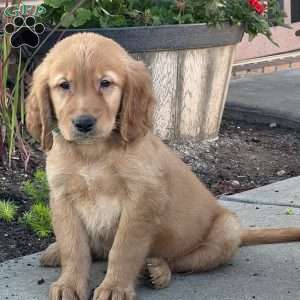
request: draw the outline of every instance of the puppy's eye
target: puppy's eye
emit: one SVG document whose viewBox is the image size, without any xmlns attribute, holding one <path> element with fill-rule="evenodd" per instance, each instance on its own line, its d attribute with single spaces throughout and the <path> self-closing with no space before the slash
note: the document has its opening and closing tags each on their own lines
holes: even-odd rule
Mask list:
<svg viewBox="0 0 300 300">
<path fill-rule="evenodd" d="M 70 83 L 67 81 L 65 81 L 59 84 L 59 86 L 64 90 L 69 90 L 70 88 Z"/>
<path fill-rule="evenodd" d="M 105 79 L 101 80 L 100 85 L 101 88 L 108 88 L 111 84 L 112 83 L 108 80 Z"/>
</svg>

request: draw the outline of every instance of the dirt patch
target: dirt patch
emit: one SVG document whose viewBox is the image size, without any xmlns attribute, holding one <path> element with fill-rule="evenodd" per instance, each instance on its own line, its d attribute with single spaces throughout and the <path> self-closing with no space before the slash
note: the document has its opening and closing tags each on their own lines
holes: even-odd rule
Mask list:
<svg viewBox="0 0 300 300">
<path fill-rule="evenodd" d="M 20 219 L 24 212 L 29 209 L 32 203 L 24 194 L 22 190 L 23 182 L 31 178 L 34 172 L 38 168 L 44 168 L 44 155 L 35 147 L 33 147 L 31 162 L 27 172 L 24 171 L 23 163 L 18 155 L 14 156 L 12 164 L 13 168 L 9 169 L 0 164 L 0 200 L 10 200 L 18 206 L 18 213 L 17 220 L 9 224 L 6 223 L 0 220 L 0 262 L 17 257 L 22 256 L 40 251 L 46 248 L 49 243 L 55 239 L 52 237 L 45 239 L 40 239 L 28 228 L 20 221 Z"/>
<path fill-rule="evenodd" d="M 26 255 L 33 253 L 38 252 L 46 248 L 51 241 L 55 241 L 53 237 L 45 239 L 40 239 L 32 232 L 26 227 L 16 222 L 11 223 L 8 225 L 5 223 L 0 221 L 0 234 L 1 238 L 0 249 L 0 263 L 6 260 Z"/>
<path fill-rule="evenodd" d="M 204 182 L 215 195 L 227 194 L 231 194 L 240 192 L 289 178 L 300 174 L 300 133 L 290 129 L 274 127 L 277 124 L 271 124 L 271 126 L 233 121 L 223 121 L 218 141 L 213 142 L 195 143 L 190 142 L 177 144 L 169 144 L 173 149 L 179 152 L 185 162 L 190 165 L 194 173 Z"/>
<path fill-rule="evenodd" d="M 213 142 L 197 143 L 193 142 L 179 143 L 169 145 L 180 154 L 185 162 L 190 165 L 194 173 L 204 182 L 215 195 L 230 194 L 239 192 L 285 179 L 294 176 L 300 175 L 300 158 L 298 154 L 300 149 L 300 133 L 289 129 L 239 122 L 223 121 L 219 139 Z M 12 258 L 36 252 L 44 249 L 53 238 L 42 240 L 38 239 L 36 235 L 17 221 L 8 225 L 0 220 L 0 262 Z M 23 181 L 31 177 L 35 168 L 44 167 L 43 155 L 36 149 L 33 156 L 33 163 L 29 171 L 25 173 L 18 157 L 15 158 L 13 171 L 0 166 L 0 199 L 9 199 L 19 206 L 19 216 L 30 206 L 30 202 L 24 195 L 21 188 Z"/>
</svg>

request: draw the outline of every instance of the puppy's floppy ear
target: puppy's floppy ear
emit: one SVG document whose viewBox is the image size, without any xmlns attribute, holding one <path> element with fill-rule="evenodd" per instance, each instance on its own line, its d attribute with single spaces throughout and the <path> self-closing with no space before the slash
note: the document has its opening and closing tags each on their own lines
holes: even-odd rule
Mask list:
<svg viewBox="0 0 300 300">
<path fill-rule="evenodd" d="M 122 139 L 126 142 L 130 142 L 146 134 L 149 129 L 152 129 L 152 122 L 154 106 L 155 102 L 152 87 L 152 82 L 148 71 L 143 63 L 130 59 L 128 72 L 122 99 L 120 115 L 120 131 Z"/>
<path fill-rule="evenodd" d="M 51 129 L 52 114 L 51 107 L 49 91 L 47 80 L 48 80 L 48 71 L 45 63 L 43 63 L 34 71 L 32 84 L 30 92 L 26 100 L 26 126 L 29 133 L 35 138 L 40 141 L 43 149 L 47 151 L 51 149 L 53 140 Z"/>
</svg>

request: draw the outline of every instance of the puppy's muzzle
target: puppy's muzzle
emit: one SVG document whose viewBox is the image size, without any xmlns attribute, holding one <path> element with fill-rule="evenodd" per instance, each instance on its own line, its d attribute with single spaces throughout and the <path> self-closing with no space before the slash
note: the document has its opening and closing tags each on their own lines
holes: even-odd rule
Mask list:
<svg viewBox="0 0 300 300">
<path fill-rule="evenodd" d="M 78 132 L 83 133 L 88 133 L 92 131 L 96 123 L 96 118 L 90 115 L 82 115 L 77 117 L 72 120 L 73 125 Z"/>
</svg>

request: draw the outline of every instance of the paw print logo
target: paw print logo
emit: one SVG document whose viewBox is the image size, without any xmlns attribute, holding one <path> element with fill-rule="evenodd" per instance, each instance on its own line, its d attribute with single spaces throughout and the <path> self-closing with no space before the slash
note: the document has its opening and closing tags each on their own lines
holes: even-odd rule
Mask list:
<svg viewBox="0 0 300 300">
<path fill-rule="evenodd" d="M 39 34 L 43 33 L 45 29 L 43 23 L 36 23 L 34 16 L 28 16 L 24 19 L 22 16 L 18 16 L 13 19 L 13 23 L 7 23 L 5 26 L 5 32 L 12 35 L 10 36 L 11 45 L 15 48 L 19 48 L 22 46 L 26 45 L 33 48 L 37 47 L 39 43 Z"/>
</svg>

